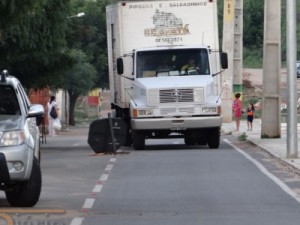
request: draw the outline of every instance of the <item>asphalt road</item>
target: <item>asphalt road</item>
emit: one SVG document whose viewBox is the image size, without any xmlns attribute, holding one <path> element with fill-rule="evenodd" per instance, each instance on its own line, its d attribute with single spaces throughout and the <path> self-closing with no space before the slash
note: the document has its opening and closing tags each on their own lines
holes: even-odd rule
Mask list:
<svg viewBox="0 0 300 225">
<path fill-rule="evenodd" d="M 182 139 L 148 141 L 146 151 L 135 151 L 131 148 L 122 148 L 122 154 L 115 155 L 95 155 L 87 143 L 87 132 L 83 129 L 69 135 L 62 135 L 47 140 L 47 144 L 42 144 L 42 162 L 43 186 L 40 200 L 34 209 L 21 209 L 17 212 L 7 204 L 3 193 L 0 194 L 0 224 L 6 224 L 1 217 L 3 211 L 12 218 L 16 224 L 42 224 L 46 224 L 91 225 L 162 225 L 200 225 L 245 225 L 262 224 L 266 225 L 299 224 L 300 218 L 300 205 L 298 201 L 280 179 L 276 180 L 267 171 L 271 168 L 276 172 L 286 170 L 274 166 L 271 162 L 253 152 L 251 147 L 240 146 L 247 150 L 234 149 L 229 143 L 235 143 L 236 140 L 222 140 L 220 149 L 209 149 L 201 146 L 189 147 L 185 146 Z"/>
</svg>

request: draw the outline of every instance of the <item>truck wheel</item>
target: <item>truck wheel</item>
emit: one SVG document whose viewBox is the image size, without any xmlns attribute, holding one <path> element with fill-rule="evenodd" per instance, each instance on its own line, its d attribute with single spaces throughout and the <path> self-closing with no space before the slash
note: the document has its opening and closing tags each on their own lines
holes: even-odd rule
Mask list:
<svg viewBox="0 0 300 225">
<path fill-rule="evenodd" d="M 185 135 L 184 138 L 185 145 L 194 145 L 195 143 L 194 139 L 191 137 Z"/>
<path fill-rule="evenodd" d="M 197 132 L 193 131 L 187 131 L 184 135 L 184 141 L 186 145 L 195 145 L 197 142 Z"/>
<path fill-rule="evenodd" d="M 220 140 L 220 129 L 219 127 L 217 128 L 213 128 L 209 130 L 209 133 L 207 137 L 208 144 L 209 148 L 214 149 L 215 149 L 219 148 Z"/>
<path fill-rule="evenodd" d="M 129 146 L 129 148 L 132 144 L 132 139 L 131 130 L 127 130 L 126 135 L 126 137 L 125 141 L 124 146 Z"/>
<path fill-rule="evenodd" d="M 31 207 L 35 205 L 38 201 L 40 196 L 42 183 L 41 172 L 39 164 L 36 158 L 34 156 L 33 166 L 31 174 L 29 180 L 21 183 L 16 186 L 14 186 L 12 190 L 9 190 L 5 192 L 7 200 L 12 206 L 19 207 Z"/>
<path fill-rule="evenodd" d="M 135 130 L 133 133 L 133 146 L 135 150 L 143 150 L 145 147 L 145 135 L 141 132 L 137 133 Z"/>
</svg>

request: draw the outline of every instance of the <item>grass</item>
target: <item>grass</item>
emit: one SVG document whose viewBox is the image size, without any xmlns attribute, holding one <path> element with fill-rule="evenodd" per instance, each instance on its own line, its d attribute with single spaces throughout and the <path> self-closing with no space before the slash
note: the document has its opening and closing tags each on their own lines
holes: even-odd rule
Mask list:
<svg viewBox="0 0 300 225">
<path fill-rule="evenodd" d="M 239 141 L 246 141 L 247 140 L 247 136 L 245 132 L 243 132 L 238 138 Z"/>
</svg>

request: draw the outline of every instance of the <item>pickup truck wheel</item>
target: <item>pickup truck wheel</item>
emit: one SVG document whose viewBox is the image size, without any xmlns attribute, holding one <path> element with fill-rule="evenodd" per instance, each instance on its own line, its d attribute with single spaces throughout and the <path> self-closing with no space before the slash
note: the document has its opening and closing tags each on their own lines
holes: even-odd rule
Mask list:
<svg viewBox="0 0 300 225">
<path fill-rule="evenodd" d="M 37 159 L 34 156 L 33 166 L 31 174 L 29 180 L 21 183 L 16 186 L 11 190 L 9 190 L 5 192 L 7 200 L 12 206 L 19 207 L 30 207 L 34 206 L 37 202 L 40 196 L 42 183 L 41 172 L 39 164 Z"/>
<path fill-rule="evenodd" d="M 209 148 L 214 149 L 215 149 L 219 148 L 220 140 L 220 128 L 212 128 L 214 129 L 210 129 L 207 137 L 208 144 Z"/>
<path fill-rule="evenodd" d="M 138 132 L 133 132 L 133 146 L 135 150 L 143 150 L 145 147 L 145 136 L 142 132 L 136 133 Z"/>
</svg>

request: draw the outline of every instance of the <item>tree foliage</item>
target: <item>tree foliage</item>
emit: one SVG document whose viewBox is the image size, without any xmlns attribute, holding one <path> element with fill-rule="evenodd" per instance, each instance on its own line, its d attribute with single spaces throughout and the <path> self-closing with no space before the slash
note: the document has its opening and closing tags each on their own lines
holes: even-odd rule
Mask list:
<svg viewBox="0 0 300 225">
<path fill-rule="evenodd" d="M 108 87 L 108 79 L 106 37 L 105 6 L 111 2 L 115 2 L 118 0 L 96 0 L 92 1 L 72 0 L 25 0 L 21 3 L 14 0 L 0 0 L 0 7 L 1 18 L 0 23 L 0 69 L 8 69 L 10 73 L 16 75 L 26 87 L 33 88 L 43 87 L 48 85 L 58 87 L 62 82 L 55 82 L 62 77 L 66 70 L 74 64 L 74 59 L 67 52 L 71 49 L 75 49 L 83 51 L 87 56 L 87 61 L 97 70 L 98 77 L 93 86 Z M 244 17 L 243 26 L 244 64 L 247 64 L 248 60 L 254 60 L 262 62 L 263 53 L 264 11 L 264 2 L 260 0 L 248 0 L 243 2 L 244 7 L 243 10 Z M 286 61 L 286 0 L 282 0 L 282 60 Z M 218 1 L 219 7 L 220 26 L 222 28 L 223 0 Z M 79 12 L 85 12 L 85 16 L 81 18 L 65 19 Z M 300 37 L 300 29 L 297 29 L 297 36 Z M 297 5 L 297 15 L 299 11 L 299 5 Z M 300 16 L 296 16 L 299 22 Z M 300 51 L 297 55 L 300 57 Z M 222 32 L 219 33 L 221 38 Z"/>
<path fill-rule="evenodd" d="M 88 62 L 86 54 L 80 50 L 72 49 L 67 53 L 70 57 L 74 59 L 75 63 L 69 69 L 64 72 L 64 76 L 59 79 L 62 82 L 61 87 L 65 90 L 67 90 L 70 98 L 69 115 L 69 125 L 75 125 L 75 117 L 74 113 L 75 109 L 75 105 L 77 98 L 81 95 L 86 95 L 93 86 L 96 80 L 97 76 L 97 72 L 94 67 Z"/>
<path fill-rule="evenodd" d="M 80 12 L 84 12 L 85 16 L 79 18 L 75 16 L 68 17 L 68 29 L 66 33 L 66 37 L 68 48 L 68 55 L 75 60 L 75 64 L 69 69 L 64 72 L 59 80 L 62 81 L 61 87 L 68 91 L 70 97 L 69 120 L 69 125 L 75 125 L 75 120 L 74 116 L 75 104 L 78 97 L 85 94 L 93 87 L 108 87 L 107 45 L 106 38 L 105 6 L 108 1 L 87 1 L 71 0 L 71 15 L 76 15 Z"/>
<path fill-rule="evenodd" d="M 1 20 L 0 24 L 0 69 L 9 69 L 9 72 L 17 76 L 26 87 L 42 87 L 50 83 L 59 71 L 72 63 L 71 59 L 62 52 L 66 45 L 65 37 L 66 23 L 66 17 L 69 13 L 69 0 L 62 1 L 60 0 L 24 0 L 21 5 L 20 2 L 9 0 L 1 0 L 0 5 Z"/>
<path fill-rule="evenodd" d="M 107 0 L 87 1 L 76 0 L 71 1 L 72 8 L 74 13 L 79 12 L 85 12 L 85 16 L 81 19 L 76 21 L 70 21 L 71 25 L 73 26 L 73 30 L 71 32 L 70 37 L 72 40 L 68 39 L 69 48 L 81 49 L 88 57 L 89 62 L 94 66 L 98 74 L 98 78 L 94 86 L 101 87 L 108 87 L 108 76 L 107 53 L 106 28 L 106 18 L 105 9 L 106 5 L 111 1 Z"/>
<path fill-rule="evenodd" d="M 243 62 L 244 66 L 249 67 L 262 67 L 263 57 L 264 26 L 264 1 L 258 0 L 244 0 L 243 3 Z M 286 0 L 282 0 L 281 3 L 282 7 L 281 8 L 281 55 L 282 63 L 285 64 L 286 60 L 286 51 L 287 47 L 286 38 L 286 24 L 287 19 L 286 10 Z M 219 11 L 219 21 L 223 21 L 222 15 L 223 13 L 223 5 L 224 1 L 219 1 L 218 9 Z M 300 20 L 299 9 L 298 11 L 299 5 L 297 11 L 297 15 L 298 21 Z M 298 53 L 298 57 L 300 57 L 300 43 L 299 41 Z M 297 28 L 297 37 L 300 37 L 300 30 Z M 219 23 L 221 29 L 222 31 L 222 22 Z M 300 3 L 300 0 L 296 1 Z"/>
</svg>

